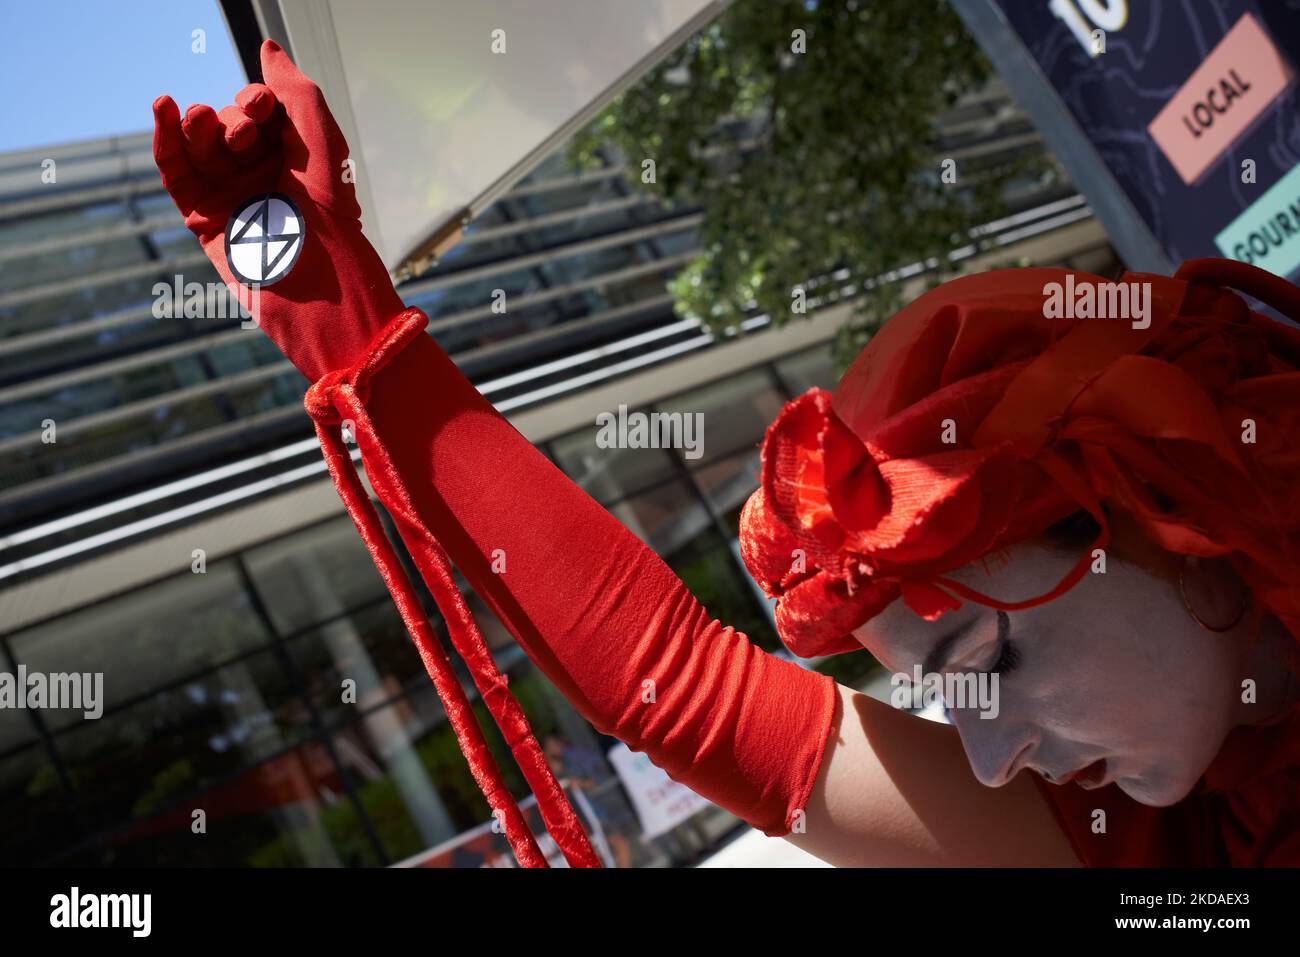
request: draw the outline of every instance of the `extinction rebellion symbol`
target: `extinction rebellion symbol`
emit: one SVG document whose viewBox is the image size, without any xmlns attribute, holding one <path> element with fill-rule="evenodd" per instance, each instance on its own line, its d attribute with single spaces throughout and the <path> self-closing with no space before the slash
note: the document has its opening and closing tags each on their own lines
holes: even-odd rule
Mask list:
<svg viewBox="0 0 1300 957">
<path fill-rule="evenodd" d="M 265 286 L 276 282 L 288 274 L 301 251 L 304 228 L 303 218 L 298 208 L 287 196 L 277 193 L 269 193 L 245 201 L 233 214 L 226 227 L 225 246 L 227 261 L 235 277 L 245 285 Z"/>
</svg>

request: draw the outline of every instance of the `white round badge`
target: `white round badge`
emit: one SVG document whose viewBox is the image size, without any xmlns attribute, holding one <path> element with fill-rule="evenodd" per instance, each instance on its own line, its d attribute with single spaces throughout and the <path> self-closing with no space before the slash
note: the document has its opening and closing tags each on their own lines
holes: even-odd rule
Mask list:
<svg viewBox="0 0 1300 957">
<path fill-rule="evenodd" d="M 231 216 L 225 232 L 225 247 L 228 264 L 235 277 L 245 285 L 265 286 L 277 282 L 289 273 L 298 258 L 303 243 L 305 224 L 301 212 L 287 196 L 277 193 L 268 193 L 246 200 Z"/>
</svg>

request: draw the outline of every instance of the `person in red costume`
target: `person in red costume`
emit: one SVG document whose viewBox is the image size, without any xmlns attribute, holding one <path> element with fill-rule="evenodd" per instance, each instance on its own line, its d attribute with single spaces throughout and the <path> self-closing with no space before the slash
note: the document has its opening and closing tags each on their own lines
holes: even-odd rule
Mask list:
<svg viewBox="0 0 1300 957">
<path fill-rule="evenodd" d="M 355 438 L 366 473 L 446 618 L 450 635 L 537 798 L 548 829 L 572 866 L 599 864 L 453 582 L 453 561 L 542 671 L 596 728 L 643 752 L 672 777 L 755 826 L 839 865 L 1300 864 L 1300 510 L 1292 502 L 1300 468 L 1300 333 L 1248 309 L 1237 287 L 1300 319 L 1300 290 L 1250 267 L 1211 259 L 1186 264 L 1175 278 L 1128 273 L 1124 281 L 1151 284 L 1149 322 L 1048 318 L 1043 299 L 1051 283 L 1099 284 L 1099 277 L 1048 269 L 1009 270 L 956 279 L 921 297 L 883 326 L 832 393 L 814 389 L 788 404 L 762 442 L 762 483 L 742 513 L 742 557 L 775 606 L 780 637 L 799 656 L 868 650 L 896 674 L 997 676 L 997 713 L 948 700 L 952 725 L 924 721 L 767 653 L 709 615 L 661 560 L 546 459 L 479 394 L 424 330 L 424 314 L 404 306 L 360 227 L 346 144 L 318 88 L 269 40 L 262 48 L 263 77 L 221 111 L 156 100 L 154 154 L 166 187 L 220 273 L 287 357 L 313 382 L 306 397 L 331 474 L 421 653 L 476 777 L 522 864 L 544 866 L 358 477 L 341 425 Z M 241 267 L 230 251 L 262 230 L 277 244 L 258 270 Z"/>
</svg>

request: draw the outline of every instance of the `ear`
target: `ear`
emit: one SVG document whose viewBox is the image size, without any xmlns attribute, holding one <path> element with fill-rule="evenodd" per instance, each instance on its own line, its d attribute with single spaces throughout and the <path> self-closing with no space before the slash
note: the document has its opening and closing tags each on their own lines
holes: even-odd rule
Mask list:
<svg viewBox="0 0 1300 957">
<path fill-rule="evenodd" d="M 1180 567 L 1180 588 L 1184 603 L 1194 620 L 1213 631 L 1229 631 L 1246 619 L 1245 612 L 1250 600 L 1250 590 L 1226 558 L 1203 558 L 1186 555 Z"/>
<path fill-rule="evenodd" d="M 1113 507 L 1106 510 L 1111 534 L 1106 553 L 1120 562 L 1139 567 L 1177 587 L 1181 576 L 1184 556 L 1170 552 L 1156 544 L 1142 529 L 1138 523 L 1123 509 Z"/>
</svg>

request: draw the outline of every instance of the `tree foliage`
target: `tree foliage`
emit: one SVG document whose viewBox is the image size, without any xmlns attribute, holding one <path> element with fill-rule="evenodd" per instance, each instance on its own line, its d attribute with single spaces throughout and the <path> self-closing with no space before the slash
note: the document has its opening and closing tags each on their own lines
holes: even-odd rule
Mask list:
<svg viewBox="0 0 1300 957">
<path fill-rule="evenodd" d="M 699 206 L 705 211 L 699 255 L 670 283 L 677 312 L 722 333 L 752 314 L 767 313 L 778 325 L 797 317 L 795 288 L 804 288 L 811 312 L 836 300 L 847 276 L 868 281 L 918 261 L 947 265 L 946 252 L 969 242 L 969 229 L 999 216 L 1003 186 L 1025 169 L 1015 166 L 957 170 L 957 185 L 943 182 L 934 136 L 936 119 L 965 93 L 979 88 L 990 78 L 990 66 L 944 0 L 739 0 L 603 111 L 573 142 L 569 158 L 581 168 L 598 164 L 600 148 L 613 145 L 626 156 L 628 178 L 673 206 Z M 901 306 L 898 283 L 870 283 L 837 341 L 840 364 L 857 351 L 871 329 Z M 646 159 L 654 159 L 655 183 L 643 183 Z"/>
</svg>

